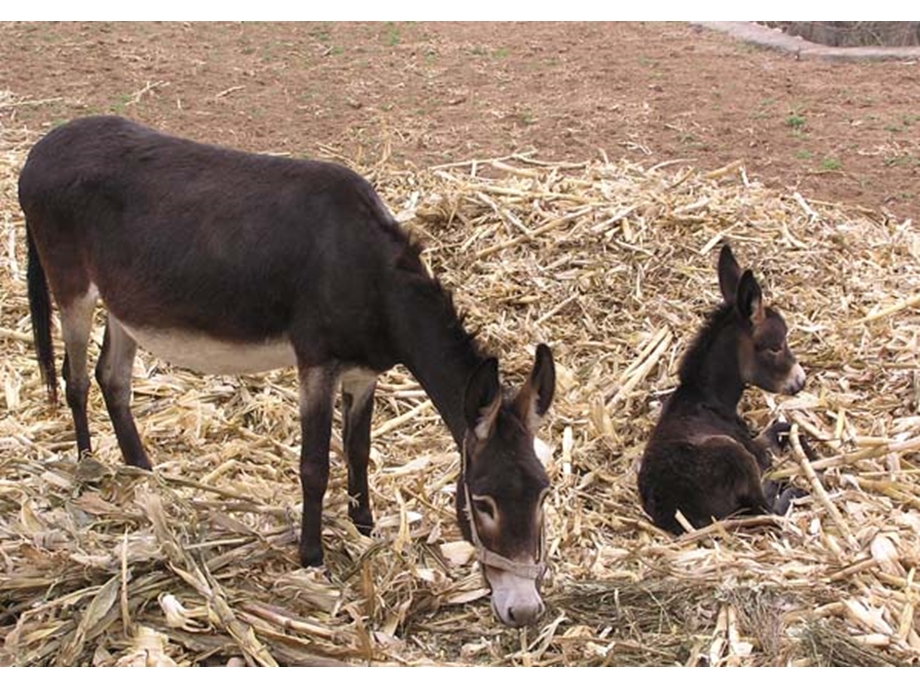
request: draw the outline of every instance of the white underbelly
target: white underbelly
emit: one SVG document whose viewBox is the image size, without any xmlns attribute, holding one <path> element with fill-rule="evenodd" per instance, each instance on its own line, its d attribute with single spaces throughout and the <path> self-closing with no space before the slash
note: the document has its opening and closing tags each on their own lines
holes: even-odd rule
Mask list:
<svg viewBox="0 0 920 690">
<path fill-rule="evenodd" d="M 140 328 L 121 323 L 124 328 L 140 347 L 173 365 L 208 374 L 238 374 L 262 372 L 295 365 L 296 361 L 294 350 L 287 338 L 242 343 L 215 339 L 201 334 L 182 331 Z"/>
</svg>

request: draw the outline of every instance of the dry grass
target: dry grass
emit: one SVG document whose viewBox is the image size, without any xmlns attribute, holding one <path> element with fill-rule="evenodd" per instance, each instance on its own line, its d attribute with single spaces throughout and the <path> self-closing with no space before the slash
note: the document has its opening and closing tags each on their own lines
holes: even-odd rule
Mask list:
<svg viewBox="0 0 920 690">
<path fill-rule="evenodd" d="M 0 663 L 21 665 L 252 664 L 373 663 L 377 664 L 628 665 L 909 664 L 920 658 L 915 572 L 920 556 L 918 337 L 920 333 L 920 237 L 909 222 L 899 226 L 868 210 L 814 204 L 748 183 L 742 164 L 706 174 L 677 163 L 647 169 L 625 162 L 546 163 L 524 156 L 415 171 L 360 165 L 398 215 L 427 245 L 424 258 L 449 287 L 514 384 L 528 371 L 535 342 L 550 342 L 558 365 L 558 393 L 544 438 L 553 451 L 546 465 L 554 487 L 547 506 L 550 577 L 544 588 L 549 609 L 539 628 L 513 632 L 498 625 L 452 515 L 458 457 L 445 428 L 415 381 L 398 367 L 379 386 L 370 482 L 379 535 L 362 538 L 347 520 L 343 465 L 336 451 L 325 513 L 326 573 L 304 571 L 295 561 L 300 507 L 295 373 L 287 370 L 243 379 L 195 376 L 140 353 L 136 366 L 134 410 L 156 470 L 151 476 L 124 468 L 97 388 L 89 399 L 97 459 L 76 460 L 69 411 L 48 408 L 33 356 L 26 298 L 23 226 L 15 194 L 17 173 L 37 132 L 0 132 L 0 334 L 3 356 L 0 366 Z M 744 399 L 745 416 L 758 428 L 782 413 L 819 442 L 814 476 L 792 454 L 777 469 L 811 492 L 787 516 L 720 525 L 673 540 L 649 525 L 637 504 L 635 467 L 686 342 L 719 298 L 714 263 L 721 240 L 730 240 L 742 264 L 751 265 L 791 326 L 791 344 L 811 376 L 804 392 L 790 400 L 751 390 Z"/>
</svg>

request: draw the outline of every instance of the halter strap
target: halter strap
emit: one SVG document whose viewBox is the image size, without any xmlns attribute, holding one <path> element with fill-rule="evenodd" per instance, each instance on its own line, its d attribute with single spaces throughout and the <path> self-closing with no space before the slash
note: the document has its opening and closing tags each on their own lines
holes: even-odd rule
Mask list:
<svg viewBox="0 0 920 690">
<path fill-rule="evenodd" d="M 465 504 L 472 542 L 477 559 L 481 564 L 505 571 L 526 579 L 537 580 L 542 578 L 547 568 L 544 557 L 545 553 L 545 525 L 541 524 L 539 553 L 537 563 L 531 564 L 509 559 L 485 547 L 479 536 L 474 513 L 472 507 L 472 501 L 467 480 L 468 476 L 467 472 L 468 464 L 466 442 L 464 438 L 461 451 L 463 484 Z"/>
</svg>

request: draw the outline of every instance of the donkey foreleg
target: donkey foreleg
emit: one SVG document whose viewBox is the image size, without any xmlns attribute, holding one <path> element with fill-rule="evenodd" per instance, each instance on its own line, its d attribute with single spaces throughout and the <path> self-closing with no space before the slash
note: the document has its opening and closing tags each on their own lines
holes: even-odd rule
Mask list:
<svg viewBox="0 0 920 690">
<path fill-rule="evenodd" d="M 772 510 L 774 514 L 781 515 L 785 515 L 788 511 L 793 500 L 809 496 L 808 492 L 800 488 L 782 483 L 784 484 L 777 484 L 775 496 L 771 501 Z"/>
<path fill-rule="evenodd" d="M 807 491 L 795 487 L 784 481 L 765 479 L 762 484 L 765 497 L 774 514 L 783 515 L 787 512 L 793 500 L 808 495 Z M 767 453 L 767 457 L 784 452 L 789 447 L 789 436 L 792 426 L 789 422 L 777 420 L 755 438 L 755 443 Z M 809 460 L 813 462 L 817 459 L 817 455 L 804 437 L 800 436 L 800 441 L 802 448 Z M 764 472 L 769 470 L 772 463 L 768 462 L 763 468 Z"/>
<path fill-rule="evenodd" d="M 330 440 L 337 369 L 334 365 L 309 366 L 298 362 L 300 382 L 300 409 L 302 440 L 300 471 L 303 499 L 301 540 L 300 545 L 300 562 L 305 567 L 323 565 L 323 551 L 321 537 L 323 500 L 328 485 Z"/>
<path fill-rule="evenodd" d="M 374 392 L 376 384 L 376 373 L 362 370 L 354 370 L 345 373 L 342 377 L 343 425 L 343 444 L 348 470 L 349 516 L 360 532 L 365 535 L 369 535 L 373 528 L 373 517 L 370 505 L 367 472 L 370 450 L 371 423 L 374 405 Z"/>
<path fill-rule="evenodd" d="M 768 427 L 755 438 L 755 443 L 760 447 L 774 454 L 779 454 L 785 451 L 789 445 L 789 436 L 792 426 L 790 423 L 781 420 L 777 420 Z M 799 439 L 803 450 L 809 461 L 814 462 L 818 459 L 817 455 L 804 434 L 800 434 Z"/>
<path fill-rule="evenodd" d="M 776 420 L 757 436 L 753 440 L 753 450 L 759 466 L 762 473 L 769 471 L 773 465 L 773 458 L 782 454 L 789 446 L 789 432 L 792 426 L 788 422 Z M 768 489 L 765 483 L 765 491 Z"/>
</svg>

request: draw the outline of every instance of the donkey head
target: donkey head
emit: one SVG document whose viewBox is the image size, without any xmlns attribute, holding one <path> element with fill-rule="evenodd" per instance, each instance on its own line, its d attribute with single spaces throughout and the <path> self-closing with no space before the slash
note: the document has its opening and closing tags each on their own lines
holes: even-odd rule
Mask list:
<svg viewBox="0 0 920 690">
<path fill-rule="evenodd" d="M 784 320 L 780 313 L 764 304 L 761 288 L 749 269 L 742 272 L 728 245 L 724 245 L 720 254 L 718 269 L 719 284 L 725 304 L 734 306 L 742 324 L 739 346 L 739 360 L 742 377 L 745 383 L 757 386 L 767 391 L 794 395 L 803 388 L 805 383 L 805 372 L 790 350 L 786 340 L 787 328 Z"/>
<path fill-rule="evenodd" d="M 458 521 L 465 538 L 476 546 L 483 573 L 492 591 L 492 608 L 505 625 L 518 627 L 535 623 L 545 609 L 539 593 L 539 584 L 544 570 L 543 535 L 543 501 L 549 490 L 549 480 L 534 450 L 534 432 L 553 401 L 555 372 L 552 354 L 545 344 L 537 347 L 534 365 L 527 381 L 509 401 L 504 400 L 498 376 L 498 363 L 494 358 L 486 360 L 470 377 L 465 393 L 464 410 L 468 429 L 464 440 L 462 469 L 457 488 Z"/>
</svg>

